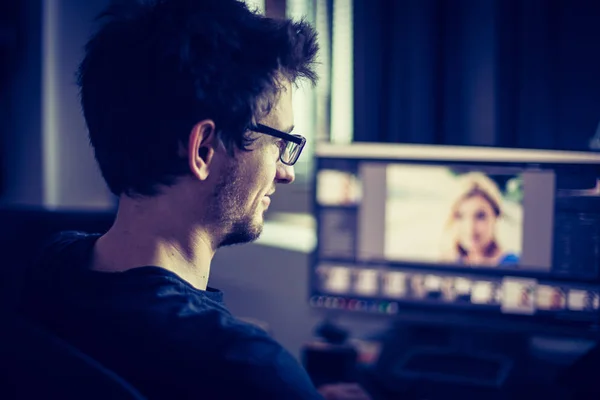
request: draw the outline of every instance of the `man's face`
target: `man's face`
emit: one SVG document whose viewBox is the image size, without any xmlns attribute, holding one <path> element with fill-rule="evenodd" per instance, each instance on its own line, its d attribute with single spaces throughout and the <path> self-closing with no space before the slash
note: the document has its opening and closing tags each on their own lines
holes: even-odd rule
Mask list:
<svg viewBox="0 0 600 400">
<path fill-rule="evenodd" d="M 261 234 L 264 223 L 264 215 L 271 201 L 270 197 L 275 190 L 275 183 L 291 183 L 294 179 L 294 172 L 293 167 L 284 165 L 279 159 L 281 140 L 267 135 L 257 133 L 255 142 L 249 146 L 251 151 L 236 151 L 235 157 L 229 159 L 215 187 L 214 194 L 214 215 L 218 216 L 218 225 L 224 228 L 224 233 L 220 242 L 220 246 L 244 243 L 256 240 Z M 292 86 L 287 82 L 271 112 L 258 123 L 286 132 L 290 131 L 293 125 L 292 96 Z"/>
</svg>

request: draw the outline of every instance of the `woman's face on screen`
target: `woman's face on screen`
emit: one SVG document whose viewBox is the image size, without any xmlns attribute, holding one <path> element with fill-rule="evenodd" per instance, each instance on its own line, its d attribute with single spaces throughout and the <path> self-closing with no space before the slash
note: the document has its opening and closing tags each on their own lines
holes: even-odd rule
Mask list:
<svg viewBox="0 0 600 400">
<path fill-rule="evenodd" d="M 464 199 L 460 202 L 455 212 L 454 219 L 454 223 L 459 244 L 468 252 L 482 253 L 487 248 L 494 239 L 496 222 L 497 219 L 493 208 L 487 199 L 479 195 L 475 195 Z"/>
</svg>

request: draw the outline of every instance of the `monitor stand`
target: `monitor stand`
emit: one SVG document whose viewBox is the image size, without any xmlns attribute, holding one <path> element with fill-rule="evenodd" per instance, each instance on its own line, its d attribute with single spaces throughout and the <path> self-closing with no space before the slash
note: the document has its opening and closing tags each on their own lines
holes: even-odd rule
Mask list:
<svg viewBox="0 0 600 400">
<path fill-rule="evenodd" d="M 407 388 L 415 385 L 431 388 L 435 387 L 455 390 L 459 387 L 484 393 L 498 392 L 505 386 L 515 367 L 527 353 L 527 335 L 495 331 L 479 327 L 454 326 L 407 323 L 395 323 L 386 338 L 377 367 L 378 373 L 387 383 L 397 386 L 398 391 L 403 391 Z"/>
</svg>

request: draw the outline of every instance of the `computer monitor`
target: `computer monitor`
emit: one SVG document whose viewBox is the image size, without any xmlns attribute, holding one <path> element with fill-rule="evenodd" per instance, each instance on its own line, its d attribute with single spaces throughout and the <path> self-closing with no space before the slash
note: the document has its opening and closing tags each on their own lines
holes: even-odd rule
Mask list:
<svg viewBox="0 0 600 400">
<path fill-rule="evenodd" d="M 502 323 L 512 319 L 526 326 L 542 324 L 594 334 L 600 331 L 600 200 L 597 183 L 600 176 L 600 154 L 538 150 L 358 143 L 347 145 L 320 144 L 316 150 L 314 208 L 317 224 L 317 245 L 312 258 L 310 304 L 319 308 L 425 318 L 455 316 L 469 321 L 475 315 Z"/>
</svg>

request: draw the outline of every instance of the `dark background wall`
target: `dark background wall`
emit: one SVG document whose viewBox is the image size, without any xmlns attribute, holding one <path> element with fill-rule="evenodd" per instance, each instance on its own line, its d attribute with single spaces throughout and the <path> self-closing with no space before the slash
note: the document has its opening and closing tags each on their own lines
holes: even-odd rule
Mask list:
<svg viewBox="0 0 600 400">
<path fill-rule="evenodd" d="M 87 139 L 84 121 L 80 111 L 74 73 L 83 53 L 83 47 L 93 28 L 92 22 L 97 13 L 107 4 L 107 0 L 58 0 L 54 1 L 24 0 L 10 4 L 12 16 L 3 26 L 11 43 L 9 57 L 3 59 L 1 101 L 3 106 L 1 111 L 0 126 L 2 188 L 0 202 L 6 204 L 43 205 L 49 207 L 82 208 L 106 208 L 115 203 L 99 176 Z"/>
<path fill-rule="evenodd" d="M 0 191 L 4 202 L 20 201 L 26 204 L 39 204 L 42 200 L 41 123 L 42 57 L 42 23 L 41 1 L 37 0 L 26 0 L 19 2 L 2 2 L 2 33 L 3 40 L 0 85 L 0 157 L 1 167 L 0 172 L 2 184 Z"/>
<path fill-rule="evenodd" d="M 600 2 L 592 0 L 400 0 L 355 0 L 355 140 L 367 141 L 499 146 L 556 149 L 586 150 L 600 120 Z"/>
</svg>

